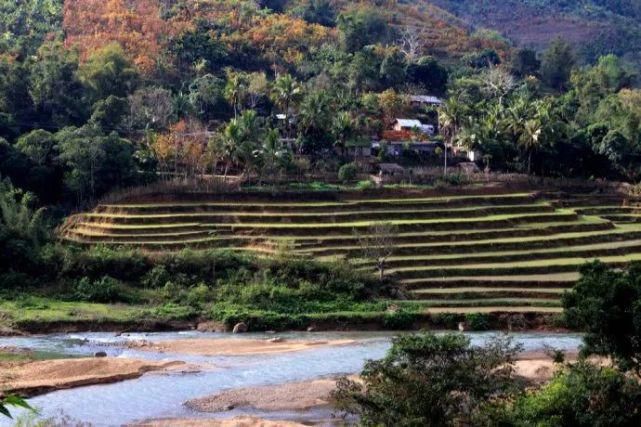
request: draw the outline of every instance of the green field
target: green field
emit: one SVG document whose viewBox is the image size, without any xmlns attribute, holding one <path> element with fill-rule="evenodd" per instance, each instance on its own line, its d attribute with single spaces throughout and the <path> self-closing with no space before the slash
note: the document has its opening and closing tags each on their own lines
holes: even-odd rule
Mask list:
<svg viewBox="0 0 641 427">
<path fill-rule="evenodd" d="M 373 261 L 360 258 L 359 236 L 367 233 L 371 224 L 383 221 L 397 225 L 394 255 L 389 259 L 386 274 L 405 286 L 414 299 L 402 303 L 432 313 L 458 313 L 503 311 L 548 313 L 560 311 L 560 297 L 578 278 L 578 269 L 585 263 L 597 258 L 613 266 L 623 266 L 632 261 L 641 260 L 641 226 L 638 203 L 615 196 L 521 193 L 487 195 L 471 194 L 438 197 L 413 193 L 405 195 L 400 191 L 395 195 L 387 197 L 376 195 L 369 198 L 335 194 L 327 200 L 316 200 L 309 194 L 298 197 L 258 196 L 217 198 L 213 195 L 207 200 L 100 205 L 93 212 L 73 216 L 62 230 L 63 239 L 81 244 L 125 246 L 157 251 L 212 247 L 269 254 L 285 251 L 297 256 L 328 260 L 346 258 L 358 269 L 374 272 Z"/>
</svg>

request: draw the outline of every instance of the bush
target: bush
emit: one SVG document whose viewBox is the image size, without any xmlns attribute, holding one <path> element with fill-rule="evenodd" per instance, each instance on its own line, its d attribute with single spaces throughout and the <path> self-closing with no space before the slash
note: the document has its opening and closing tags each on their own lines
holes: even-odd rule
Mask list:
<svg viewBox="0 0 641 427">
<path fill-rule="evenodd" d="M 403 330 L 410 329 L 418 318 L 418 313 L 405 310 L 398 310 L 400 311 L 386 313 L 383 318 L 383 325 L 386 329 L 399 330 Z"/>
<path fill-rule="evenodd" d="M 612 356 L 623 370 L 634 369 L 637 374 L 641 374 L 641 263 L 633 263 L 627 271 L 614 270 L 599 261 L 583 266 L 581 272 L 582 276 L 571 292 L 565 294 L 562 299 L 564 307 L 565 320 L 570 327 L 586 331 L 584 353 Z"/>
<path fill-rule="evenodd" d="M 163 265 L 156 265 L 142 277 L 141 284 L 146 288 L 150 288 L 155 289 L 160 288 L 170 281 L 170 276 L 165 266 Z"/>
<path fill-rule="evenodd" d="M 518 400 L 508 412 L 504 425 L 527 426 L 566 426 L 570 427 L 609 426 L 641 426 L 641 386 L 636 379 L 628 377 L 620 371 L 610 368 L 598 367 L 585 362 L 580 362 L 557 374 L 554 379 L 539 390 L 530 392 Z"/>
<path fill-rule="evenodd" d="M 498 340 L 483 347 L 471 346 L 469 338 L 459 334 L 449 334 L 441 336 L 430 334 L 420 334 L 394 338 L 392 347 L 385 358 L 379 361 L 368 361 L 360 375 L 362 382 L 353 381 L 346 378 L 339 380 L 337 390 L 332 394 L 338 410 L 358 416 L 363 425 L 445 426 L 450 425 L 477 425 L 476 420 L 482 416 L 490 403 L 511 396 L 514 390 L 513 361 L 519 349 L 506 340 Z"/>
<path fill-rule="evenodd" d="M 86 277 L 83 278 L 78 281 L 75 286 L 75 298 L 82 301 L 101 303 L 111 303 L 121 301 L 123 296 L 121 293 L 121 283 L 115 279 L 109 276 L 105 276 L 96 282 Z"/>
<path fill-rule="evenodd" d="M 185 304 L 195 308 L 202 308 L 206 304 L 211 302 L 213 298 L 212 293 L 208 286 L 202 283 L 196 286 L 195 286 L 188 290 L 184 299 Z"/>
<path fill-rule="evenodd" d="M 468 313 L 465 317 L 469 327 L 473 331 L 485 331 L 490 329 L 491 327 L 490 317 L 486 314 L 480 313 Z"/>
<path fill-rule="evenodd" d="M 349 163 L 340 167 L 338 174 L 338 178 L 341 182 L 345 183 L 354 181 L 358 174 L 358 170 L 357 166 L 353 163 Z"/>
</svg>

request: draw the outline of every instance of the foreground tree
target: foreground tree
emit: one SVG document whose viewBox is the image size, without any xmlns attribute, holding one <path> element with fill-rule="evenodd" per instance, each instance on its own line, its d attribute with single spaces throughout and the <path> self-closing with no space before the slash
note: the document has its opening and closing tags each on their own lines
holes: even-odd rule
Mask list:
<svg viewBox="0 0 641 427">
<path fill-rule="evenodd" d="M 393 346 L 385 358 L 379 361 L 368 361 L 361 373 L 362 383 L 349 380 L 345 378 L 341 379 L 333 396 L 339 410 L 359 416 L 362 424 L 372 426 L 448 426 L 475 425 L 484 416 L 482 412 L 512 393 L 515 386 L 513 379 L 513 361 L 519 349 L 506 340 L 496 340 L 483 347 L 471 346 L 469 338 L 456 334 L 440 336 L 427 334 L 397 337 L 393 341 Z"/>
<path fill-rule="evenodd" d="M 363 235 L 357 234 L 360 250 L 360 254 L 364 259 L 374 262 L 381 281 L 384 279 L 388 259 L 394 254 L 396 237 L 398 234 L 398 227 L 391 223 L 380 222 L 372 224 L 368 227 Z"/>
<path fill-rule="evenodd" d="M 622 370 L 632 369 L 641 376 L 641 264 L 637 263 L 631 265 L 627 271 L 614 270 L 599 262 L 594 262 L 583 267 L 581 271 L 582 276 L 571 292 L 564 295 L 563 300 L 566 320 L 569 327 L 586 331 L 584 353 L 611 356 Z"/>
<path fill-rule="evenodd" d="M 516 400 L 514 404 L 509 406 L 507 419 L 502 420 L 502 425 L 523 426 L 545 426 L 578 427 L 605 426 L 618 427 L 641 425 L 641 386 L 638 381 L 613 368 L 597 366 L 581 361 L 557 373 L 553 380 L 540 389 L 531 391 Z"/>
<path fill-rule="evenodd" d="M 15 407 L 27 409 L 33 411 L 33 408 L 27 404 L 25 400 L 16 396 L 8 396 L 4 397 L 0 397 L 0 415 L 4 415 L 5 417 L 12 418 L 11 414 L 9 411 L 8 407 Z"/>
</svg>

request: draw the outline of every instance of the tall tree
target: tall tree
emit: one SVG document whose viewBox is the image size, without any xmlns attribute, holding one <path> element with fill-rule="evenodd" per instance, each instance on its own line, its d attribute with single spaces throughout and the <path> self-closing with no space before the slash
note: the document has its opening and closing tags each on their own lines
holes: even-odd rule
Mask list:
<svg viewBox="0 0 641 427">
<path fill-rule="evenodd" d="M 575 56 L 572 47 L 566 42 L 559 38 L 552 42 L 543 54 L 541 68 L 541 76 L 543 81 L 550 87 L 559 91 L 565 91 L 568 87 L 568 85 L 572 71 L 575 66 L 576 62 Z"/>
<path fill-rule="evenodd" d="M 120 45 L 116 43 L 112 43 L 93 53 L 89 57 L 86 63 L 82 64 L 79 70 L 80 79 L 90 92 L 92 103 L 106 98 L 112 95 L 121 98 L 126 98 L 129 94 L 133 93 L 139 81 L 139 76 L 135 67 L 127 57 L 124 51 Z"/>
<path fill-rule="evenodd" d="M 277 77 L 272 86 L 272 100 L 277 105 L 284 116 L 286 133 L 287 137 L 291 136 L 291 110 L 297 101 L 301 98 L 303 93 L 302 88 L 299 83 L 290 74 L 284 74 Z"/>
</svg>

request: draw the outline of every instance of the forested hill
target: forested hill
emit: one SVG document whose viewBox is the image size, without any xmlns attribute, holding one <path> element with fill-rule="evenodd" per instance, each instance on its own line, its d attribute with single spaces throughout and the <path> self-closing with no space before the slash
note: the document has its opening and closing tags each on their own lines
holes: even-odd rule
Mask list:
<svg viewBox="0 0 641 427">
<path fill-rule="evenodd" d="M 638 64 L 641 60 L 641 0 L 451 0 L 430 0 L 425 2 L 440 7 L 460 18 L 472 29 L 487 28 L 497 30 L 506 37 L 526 47 L 544 49 L 553 38 L 560 37 L 573 44 L 586 62 L 591 62 L 601 55 L 612 53 L 627 57 Z"/>
</svg>

